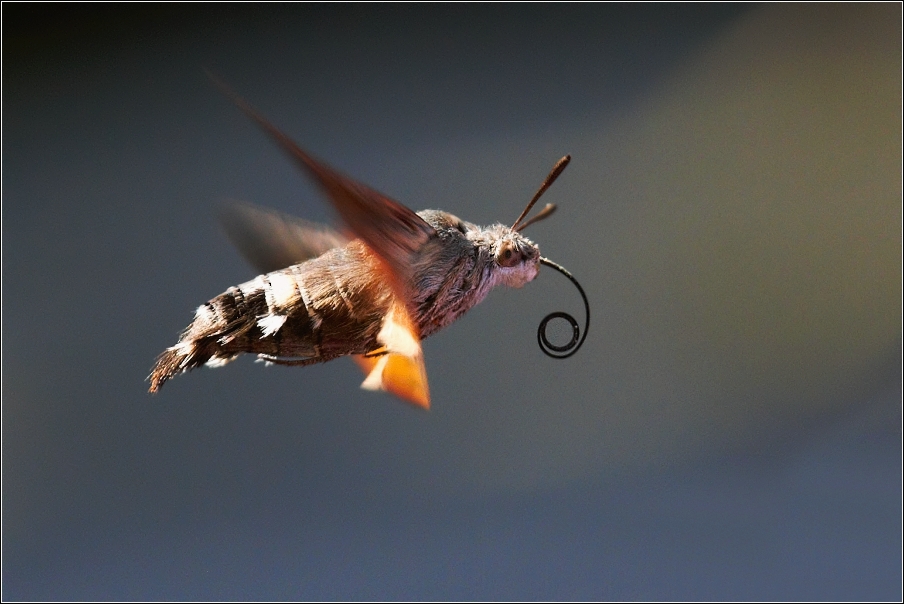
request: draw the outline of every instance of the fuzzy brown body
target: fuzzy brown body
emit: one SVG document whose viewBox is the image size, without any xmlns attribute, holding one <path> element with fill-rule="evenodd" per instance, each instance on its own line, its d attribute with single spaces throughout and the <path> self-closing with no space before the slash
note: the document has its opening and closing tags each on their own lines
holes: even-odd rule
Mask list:
<svg viewBox="0 0 904 604">
<path fill-rule="evenodd" d="M 262 354 L 276 357 L 327 360 L 347 354 L 364 353 L 375 348 L 380 322 L 389 307 L 391 290 L 375 276 L 379 273 L 377 263 L 362 243 L 355 241 L 310 260 L 263 275 L 228 290 L 201 307 L 182 340 L 196 343 L 198 350 L 196 363 L 208 362 L 204 358 L 231 357 L 243 352 Z M 276 330 L 268 329 L 267 317 L 273 322 L 283 321 Z"/>
<path fill-rule="evenodd" d="M 155 391 L 173 375 L 202 365 L 219 366 L 244 353 L 260 354 L 267 360 L 303 365 L 327 361 L 341 356 L 367 353 L 380 349 L 378 334 L 396 296 L 380 259 L 361 240 L 353 240 L 344 246 L 328 250 L 316 258 L 262 275 L 228 290 L 198 308 L 194 320 L 183 333 L 178 343 L 161 354 L 151 376 L 151 391 Z M 484 299 L 496 281 L 494 241 L 487 240 L 486 231 L 442 211 L 426 210 L 417 214 L 436 230 L 416 256 L 406 288 L 412 295 L 405 303 L 421 338 L 434 334 Z M 537 248 L 522 245 L 521 256 L 539 259 Z M 495 230 L 507 228 L 497 224 Z"/>
</svg>

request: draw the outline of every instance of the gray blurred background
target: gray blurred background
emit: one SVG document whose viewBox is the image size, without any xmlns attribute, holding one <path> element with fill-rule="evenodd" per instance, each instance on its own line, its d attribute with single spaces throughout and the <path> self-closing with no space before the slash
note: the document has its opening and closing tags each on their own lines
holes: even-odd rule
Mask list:
<svg viewBox="0 0 904 604">
<path fill-rule="evenodd" d="M 2 186 L 3 599 L 508 599 L 901 600 L 901 5 L 238 6 L 83 6 L 3 4 Z M 523 290 L 499 291 L 449 329 L 424 342 L 434 406 L 428 413 L 358 387 L 363 376 L 345 359 L 306 369 L 266 368 L 249 358 L 177 377 L 152 398 L 144 381 L 156 354 L 173 344 L 199 304 L 255 274 L 217 229 L 214 210 L 223 199 L 242 199 L 322 222 L 333 218 L 317 192 L 263 134 L 208 82 L 204 67 L 218 73 L 306 149 L 415 209 L 442 208 L 474 222 L 511 224 L 556 159 L 569 152 L 574 161 L 546 196 L 560 211 L 528 234 L 580 279 L 592 302 L 592 327 L 584 349 L 567 361 L 550 360 L 536 346 L 535 326 L 551 310 L 582 314 L 580 299 L 568 281 L 547 269 Z"/>
</svg>

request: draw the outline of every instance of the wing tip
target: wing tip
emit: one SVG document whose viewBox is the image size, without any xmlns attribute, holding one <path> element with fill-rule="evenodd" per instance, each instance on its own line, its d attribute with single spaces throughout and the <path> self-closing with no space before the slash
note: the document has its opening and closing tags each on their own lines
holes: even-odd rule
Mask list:
<svg viewBox="0 0 904 604">
<path fill-rule="evenodd" d="M 425 410 L 430 410 L 430 395 L 424 367 L 422 357 L 410 357 L 398 354 L 389 353 L 378 357 L 369 357 L 362 355 L 357 355 L 353 357 L 356 362 L 367 375 L 361 385 L 363 389 L 375 391 L 380 390 L 387 392 L 406 402 Z"/>
</svg>

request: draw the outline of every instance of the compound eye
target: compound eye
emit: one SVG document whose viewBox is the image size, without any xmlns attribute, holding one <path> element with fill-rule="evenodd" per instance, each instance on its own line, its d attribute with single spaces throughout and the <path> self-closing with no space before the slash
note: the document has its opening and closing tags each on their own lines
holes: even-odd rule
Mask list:
<svg viewBox="0 0 904 604">
<path fill-rule="evenodd" d="M 510 241 L 505 241 L 500 246 L 497 252 L 496 257 L 497 264 L 503 267 L 513 267 L 522 261 L 522 255 L 514 245 Z"/>
</svg>

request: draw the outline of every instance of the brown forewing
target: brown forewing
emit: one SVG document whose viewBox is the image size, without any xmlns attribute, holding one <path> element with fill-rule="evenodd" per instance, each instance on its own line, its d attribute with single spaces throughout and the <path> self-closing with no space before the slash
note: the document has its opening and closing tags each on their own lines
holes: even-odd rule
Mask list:
<svg viewBox="0 0 904 604">
<path fill-rule="evenodd" d="M 247 260 L 261 273 L 269 273 L 320 256 L 331 249 L 343 246 L 348 243 L 348 239 L 329 227 L 245 202 L 229 201 L 222 207 L 219 218 L 226 235 Z"/>
<path fill-rule="evenodd" d="M 410 269 L 418 253 L 427 241 L 436 234 L 436 230 L 414 212 L 400 203 L 355 180 L 340 173 L 321 161 L 315 159 L 279 130 L 221 81 L 212 75 L 213 82 L 283 148 L 295 161 L 325 192 L 347 228 L 376 254 L 384 264 L 394 290 L 405 300 L 410 300 L 411 296 L 407 289 L 410 278 Z"/>
</svg>

